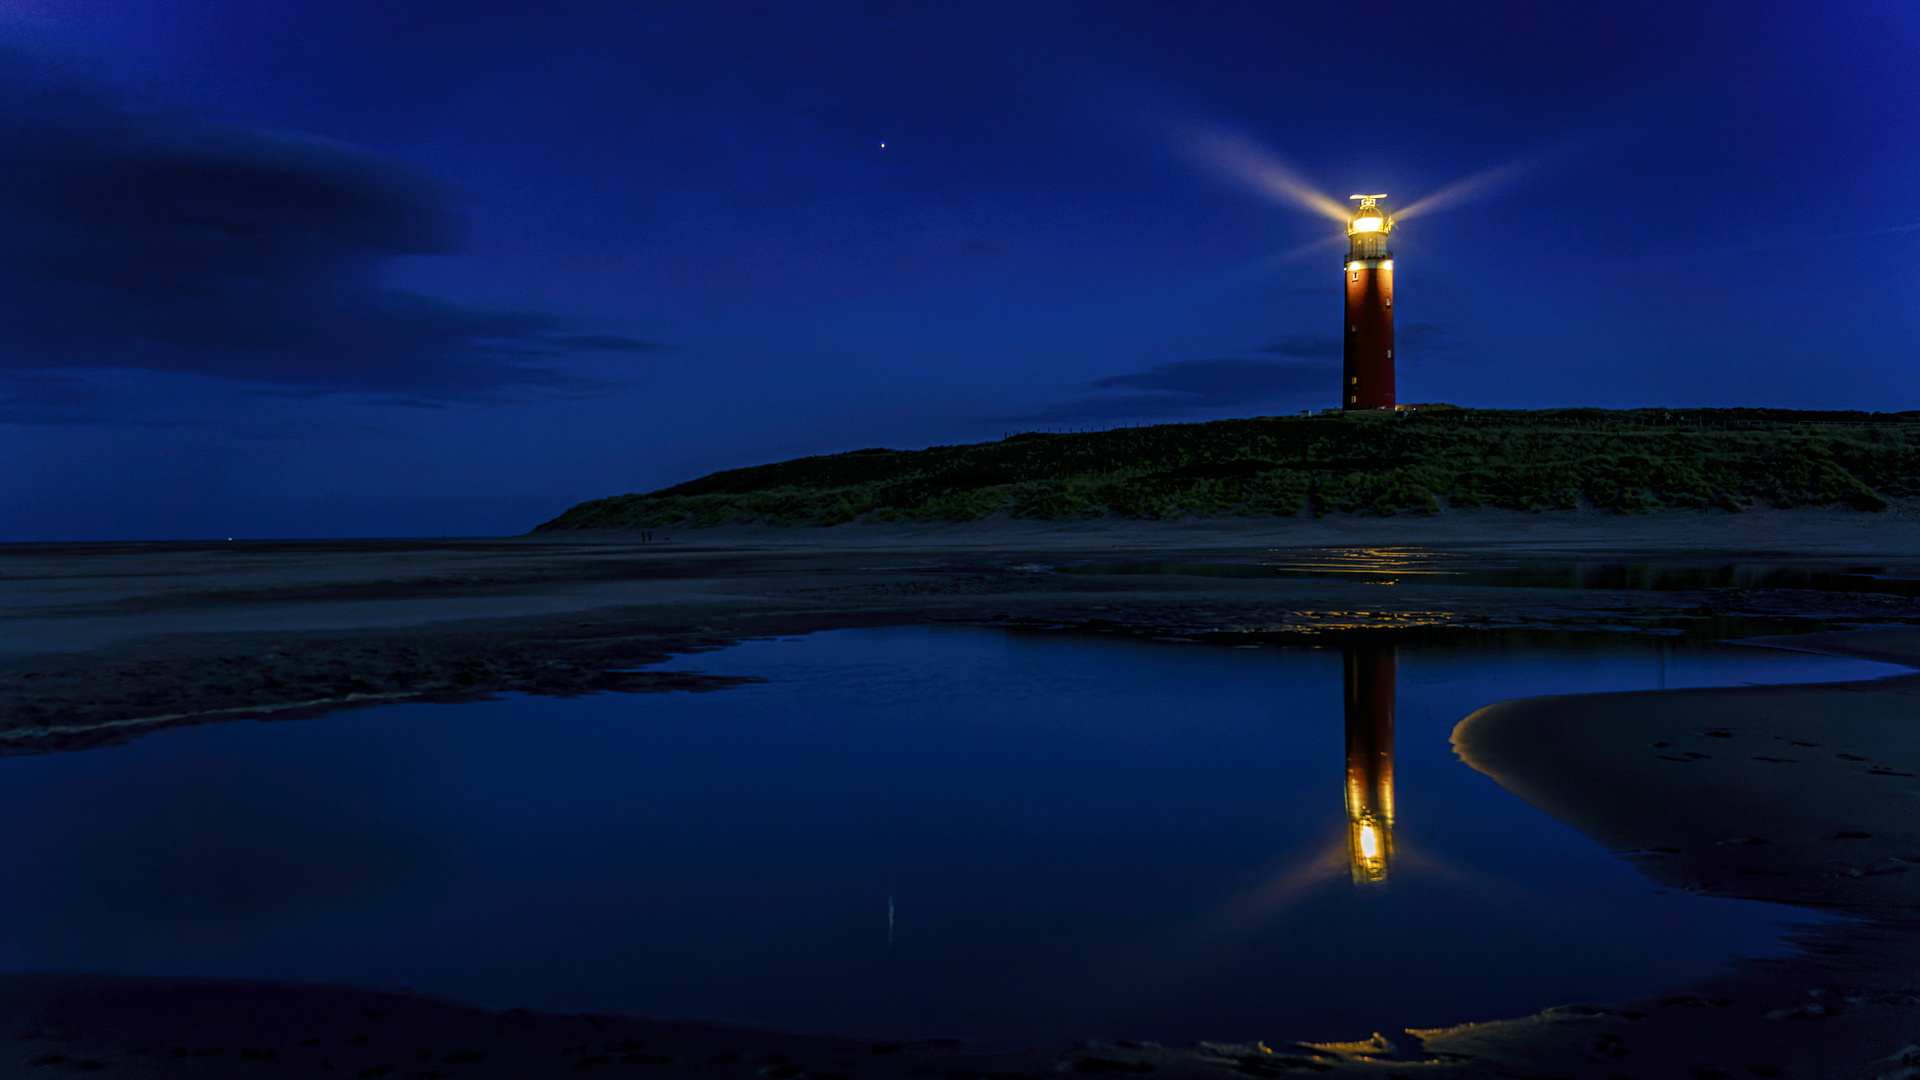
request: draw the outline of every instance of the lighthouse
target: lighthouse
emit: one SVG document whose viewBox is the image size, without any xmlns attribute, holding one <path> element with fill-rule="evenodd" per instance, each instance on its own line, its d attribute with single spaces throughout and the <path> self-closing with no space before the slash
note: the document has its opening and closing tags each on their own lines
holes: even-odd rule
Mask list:
<svg viewBox="0 0 1920 1080">
<path fill-rule="evenodd" d="M 1345 315 L 1341 407 L 1345 409 L 1392 409 L 1395 405 L 1393 294 L 1393 262 L 1387 239 L 1395 222 L 1378 203 L 1386 194 L 1349 196 L 1359 204 L 1351 217 L 1348 230 L 1350 249 L 1344 265 L 1345 287 Z"/>
</svg>

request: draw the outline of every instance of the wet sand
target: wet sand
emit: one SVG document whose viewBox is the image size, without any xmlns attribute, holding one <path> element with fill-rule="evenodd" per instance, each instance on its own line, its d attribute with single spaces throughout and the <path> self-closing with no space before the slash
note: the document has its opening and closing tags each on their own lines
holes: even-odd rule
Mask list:
<svg viewBox="0 0 1920 1080">
<path fill-rule="evenodd" d="M 1665 997 L 1436 1034 L 1427 1046 L 1551 1075 L 1920 1076 L 1920 874 L 1920 737 L 1920 673 L 1860 683 L 1703 689 L 1533 698 L 1490 705 L 1460 723 L 1453 738 L 1460 757 L 1536 807 L 1620 853 L 1656 883 L 1695 892 L 1773 902 L 1850 916 L 1802 934 L 1803 956 L 1755 962 Z M 1920 666 L 1920 628 L 1902 627 L 1759 639 L 1763 643 Z"/>
<path fill-rule="evenodd" d="M 474 701 L 502 691 L 547 694 L 717 688 L 729 681 L 630 670 L 681 653 L 721 646 L 744 637 L 938 621 L 1028 625 L 1194 638 L 1384 629 L 1656 628 L 1723 637 L 1920 618 L 1920 602 L 1897 594 L 1735 589 L 1662 592 L 1472 586 L 1421 572 L 1394 544 L 1486 554 L 1525 553 L 1580 559 L 1735 558 L 1869 561 L 1920 578 L 1920 524 L 1901 516 L 1826 510 L 1633 518 L 1487 512 L 1423 519 L 1043 525 L 997 522 L 888 531 L 885 527 L 699 530 L 644 545 L 628 534 L 557 534 L 493 540 L 345 541 L 0 546 L 0 752 L 93 745 L 157 726 L 251 716 L 296 716 L 397 701 Z M 1051 574 L 1048 568 L 1117 557 L 1254 558 L 1323 548 L 1358 551 L 1375 567 L 1409 574 L 1374 580 Z"/>
<path fill-rule="evenodd" d="M 1413 573 L 1397 579 L 1249 579 L 1049 573 L 1046 568 L 1111 557 L 1222 558 L 1287 549 L 1429 547 L 1598 559 L 1751 558 L 1871 562 L 1897 574 L 1920 568 L 1920 526 L 1905 516 L 1814 511 L 1631 519 L 1486 513 L 1441 519 L 1299 522 L 708 531 L 641 545 L 631 536 L 565 534 L 497 540 L 121 545 L 16 545 L 1 549 L 0 753 L 102 746 L 166 726 L 248 717 L 296 717 L 401 700 L 469 701 L 508 691 L 554 694 L 720 689 L 734 680 L 631 668 L 750 637 L 846 627 L 947 621 L 1232 642 L 1388 631 L 1444 634 L 1659 630 L 1709 638 L 1878 625 L 1882 628 L 1773 638 L 1775 644 L 1920 665 L 1920 615 L 1920 600 L 1900 595 L 1752 589 L 1652 592 L 1475 586 Z M 1754 963 L 1654 1000 L 1573 1007 L 1448 1031 L 1388 1035 L 1398 1046 L 1284 1044 L 1316 1033 L 1277 1030 L 1265 1046 L 1100 1046 L 981 1057 L 954 1045 L 901 1044 L 600 1017 L 500 1013 L 436 999 L 352 989 L 66 975 L 0 975 L 0 1012 L 17 1037 L 0 1055 L 0 1076 L 107 1070 L 122 1076 L 552 1076 L 596 1073 L 795 1077 L 1038 1077 L 1054 1071 L 1273 1076 L 1291 1073 L 1478 1076 L 1920 1076 L 1920 880 L 1906 871 L 1920 863 L 1920 675 L 1870 683 L 1543 698 L 1492 705 L 1463 721 L 1454 738 L 1463 758 L 1540 809 L 1631 857 L 1652 880 L 1670 886 L 1846 912 L 1856 920 L 1813 932 L 1806 958 Z M 1415 564 L 1387 549 L 1369 557 L 1384 569 Z"/>
</svg>

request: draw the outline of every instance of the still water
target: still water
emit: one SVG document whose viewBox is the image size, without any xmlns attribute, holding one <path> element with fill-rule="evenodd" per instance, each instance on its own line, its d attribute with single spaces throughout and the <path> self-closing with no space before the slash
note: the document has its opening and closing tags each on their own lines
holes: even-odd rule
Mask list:
<svg viewBox="0 0 1920 1080">
<path fill-rule="evenodd" d="M 1920 565 L 1909 559 L 1892 565 L 1859 565 L 1807 559 L 1698 558 L 1687 560 L 1579 560 L 1417 547 L 1275 549 L 1258 557 L 1130 560 L 1086 563 L 1057 568 L 1066 573 L 1102 575 L 1172 575 L 1248 579 L 1332 579 L 1388 584 L 1411 581 L 1489 587 L 1674 591 L 1723 588 L 1802 589 L 1920 596 Z"/>
<path fill-rule="evenodd" d="M 1583 836 L 1539 814 L 1453 758 L 1447 733 L 1468 712 L 1496 700 L 1539 693 L 1869 678 L 1905 669 L 1746 646 L 1688 647 L 1609 635 L 1584 648 L 1241 649 L 950 628 L 846 630 L 744 645 L 666 666 L 765 676 L 770 682 L 717 692 L 396 706 L 300 721 L 238 722 L 158 732 L 118 748 L 0 760 L 0 968 L 313 980 L 426 990 L 500 1006 L 632 1012 L 894 1036 L 962 1036 L 991 1048 L 1093 1037 L 1151 1039 L 1343 1038 L 1523 1014 L 1549 1005 L 1656 992 L 1743 956 L 1783 952 L 1786 928 L 1814 916 L 1780 907 L 1661 891 Z"/>
</svg>

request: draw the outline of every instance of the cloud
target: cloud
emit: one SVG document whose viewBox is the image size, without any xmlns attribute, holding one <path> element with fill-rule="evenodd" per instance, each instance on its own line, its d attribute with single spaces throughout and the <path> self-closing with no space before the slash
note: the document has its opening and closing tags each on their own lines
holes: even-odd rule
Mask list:
<svg viewBox="0 0 1920 1080">
<path fill-rule="evenodd" d="M 1112 419 L 1192 412 L 1198 410 L 1248 407 L 1281 400 L 1296 400 L 1310 395 L 1327 396 L 1338 381 L 1337 366 L 1323 361 L 1280 361 L 1237 359 L 1215 359 L 1166 363 L 1141 372 L 1107 376 L 1088 385 L 1088 393 L 1077 400 L 1056 404 L 1019 419 L 1036 423 L 1074 419 Z"/>
<path fill-rule="evenodd" d="M 1334 335 L 1301 334 L 1289 335 L 1274 343 L 1261 347 L 1255 351 L 1299 358 L 1315 358 L 1338 357 L 1343 354 L 1343 344 L 1340 338 Z"/>
<path fill-rule="evenodd" d="M 29 57 L 0 49 L 0 372 L 129 368 L 197 374 L 311 389 L 392 393 L 446 399 L 533 388 L 582 390 L 594 385 L 555 363 L 586 352 L 640 352 L 653 344 L 617 335 L 592 333 L 551 314 L 488 309 L 383 286 L 377 276 L 386 259 L 454 252 L 463 232 L 448 188 L 433 179 L 362 149 L 311 137 L 202 123 L 180 114 L 140 108 L 68 77 L 50 77 Z M 47 395 L 62 383 L 16 384 L 7 394 Z"/>
<path fill-rule="evenodd" d="M 640 352 L 669 348 L 665 345 L 621 335 L 607 334 L 576 334 L 549 339 L 549 344 L 565 349 L 580 351 Z"/>
<path fill-rule="evenodd" d="M 1449 330 L 1437 324 L 1410 322 L 1398 325 L 1395 330 L 1396 348 L 1401 360 L 1408 362 L 1413 362 L 1453 351 L 1461 347 L 1461 341 Z"/>
<path fill-rule="evenodd" d="M 88 422 L 94 417 L 99 397 L 98 389 L 90 381 L 68 374 L 53 372 L 0 372 L 0 423 L 64 425 Z"/>
<path fill-rule="evenodd" d="M 1129 419 L 1259 407 L 1284 403 L 1288 409 L 1338 399 L 1339 365 L 1344 345 L 1338 336 L 1295 332 L 1253 351 L 1287 358 L 1279 360 L 1229 358 L 1170 362 L 1139 372 L 1112 375 L 1090 382 L 1079 398 L 1050 405 L 1035 412 L 1005 419 L 1030 423 Z M 1396 351 L 1409 363 L 1458 350 L 1460 342 L 1448 329 L 1434 324 L 1411 322 L 1396 327 Z"/>
<path fill-rule="evenodd" d="M 1095 381 L 1091 387 L 1096 390 L 1126 389 L 1158 391 L 1192 396 L 1207 404 L 1237 404 L 1267 399 L 1282 394 L 1299 393 L 1315 386 L 1325 378 L 1326 365 L 1237 359 L 1182 361 L 1160 365 L 1141 373 L 1112 376 Z"/>
</svg>

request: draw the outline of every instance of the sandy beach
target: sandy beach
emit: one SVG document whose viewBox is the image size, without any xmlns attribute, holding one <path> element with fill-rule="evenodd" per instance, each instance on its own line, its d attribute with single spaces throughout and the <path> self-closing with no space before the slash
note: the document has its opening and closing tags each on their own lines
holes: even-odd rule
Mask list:
<svg viewBox="0 0 1920 1080">
<path fill-rule="evenodd" d="M 1804 934 L 1802 957 L 1754 963 L 1671 997 L 1436 1034 L 1426 1044 L 1492 1062 L 1570 1076 L 1614 1075 L 1613 1063 L 1657 1061 L 1670 1075 L 1910 1076 L 1919 1060 L 1915 1008 L 1920 1002 L 1920 885 L 1910 872 L 1920 861 L 1920 824 L 1915 777 L 1920 771 L 1920 674 L 1856 683 L 1546 697 L 1494 704 L 1463 720 L 1453 738 L 1459 756 L 1538 808 L 1620 853 L 1651 879 L 1673 888 L 1840 912 L 1852 918 Z M 1920 665 L 1920 630 L 1898 627 L 1760 639 L 1756 643 Z"/>
<path fill-rule="evenodd" d="M 1739 561 L 1868 569 L 1887 578 L 1920 577 L 1920 524 L 1901 513 L 1778 512 L 1617 517 L 1475 513 L 1440 518 L 1042 526 L 1002 521 L 924 528 L 730 529 L 666 534 L 650 545 L 620 534 L 467 540 L 18 545 L 0 549 L 6 633 L 0 652 L 0 751 L 23 754 L 104 745 L 170 726 L 259 717 L 302 717 L 396 701 L 473 701 L 504 692 L 563 694 L 722 689 L 740 679 L 631 669 L 749 638 L 848 627 L 954 622 L 1229 643 L 1302 642 L 1345 634 L 1541 634 L 1652 631 L 1704 639 L 1761 638 L 1772 645 L 1920 666 L 1919 600 L 1897 591 L 1716 587 L 1660 591 L 1474 584 L 1431 571 L 1433 557 L 1538 557 L 1578 562 Z M 1635 692 L 1494 702 L 1462 721 L 1453 738 L 1460 757 L 1539 809 L 1617 851 L 1659 885 L 1846 913 L 1810 935 L 1800 958 L 1754 962 L 1658 999 L 1588 1004 L 1367 1044 L 1312 1044 L 1315 1033 L 1278 1030 L 1264 1044 L 1100 1045 L 984 1057 L 964 1047 L 483 1009 L 428 997 L 343 988 L 49 974 L 0 976 L 0 1010 L 17 1031 L 7 1076 L 98 1070 L 128 1076 L 525 1077 L 582 1073 L 794 1077 L 1036 1077 L 1057 1071 L 1223 1076 L 1920 1076 L 1920 896 L 1909 870 L 1920 863 L 1920 741 L 1913 729 L 1920 674 L 1855 684 Z M 1232 578 L 1160 573 L 1058 573 L 1060 568 L 1113 559 L 1291 560 L 1338 569 L 1318 575 Z"/>
<path fill-rule="evenodd" d="M 7 588 L 0 606 L 0 738 L 16 744 L 75 746 L 140 727 L 263 714 L 304 715 L 379 702 L 475 700 L 497 692 L 564 693 L 693 689 L 688 676 L 635 673 L 630 668 L 752 636 L 934 621 L 1009 623 L 1163 635 L 1284 635 L 1366 629 L 1669 627 L 1724 637 L 1830 628 L 1833 620 L 1891 621 L 1914 614 L 1912 599 L 1890 593 L 1752 589 L 1660 590 L 1478 586 L 1429 572 L 1421 551 L 1494 557 L 1524 554 L 1573 561 L 1744 560 L 1839 565 L 1867 560 L 1890 575 L 1920 571 L 1920 524 L 1904 516 L 1835 510 L 1641 517 L 1473 512 L 1428 519 L 1212 520 L 1189 523 L 1087 522 L 1068 526 L 1002 521 L 940 527 L 732 528 L 665 534 L 652 544 L 626 534 L 549 534 L 501 539 L 13 545 L 0 550 Z M 1064 575 L 1051 569 L 1110 559 L 1317 559 L 1331 551 L 1372 576 L 1229 579 L 1176 575 Z"/>
</svg>

